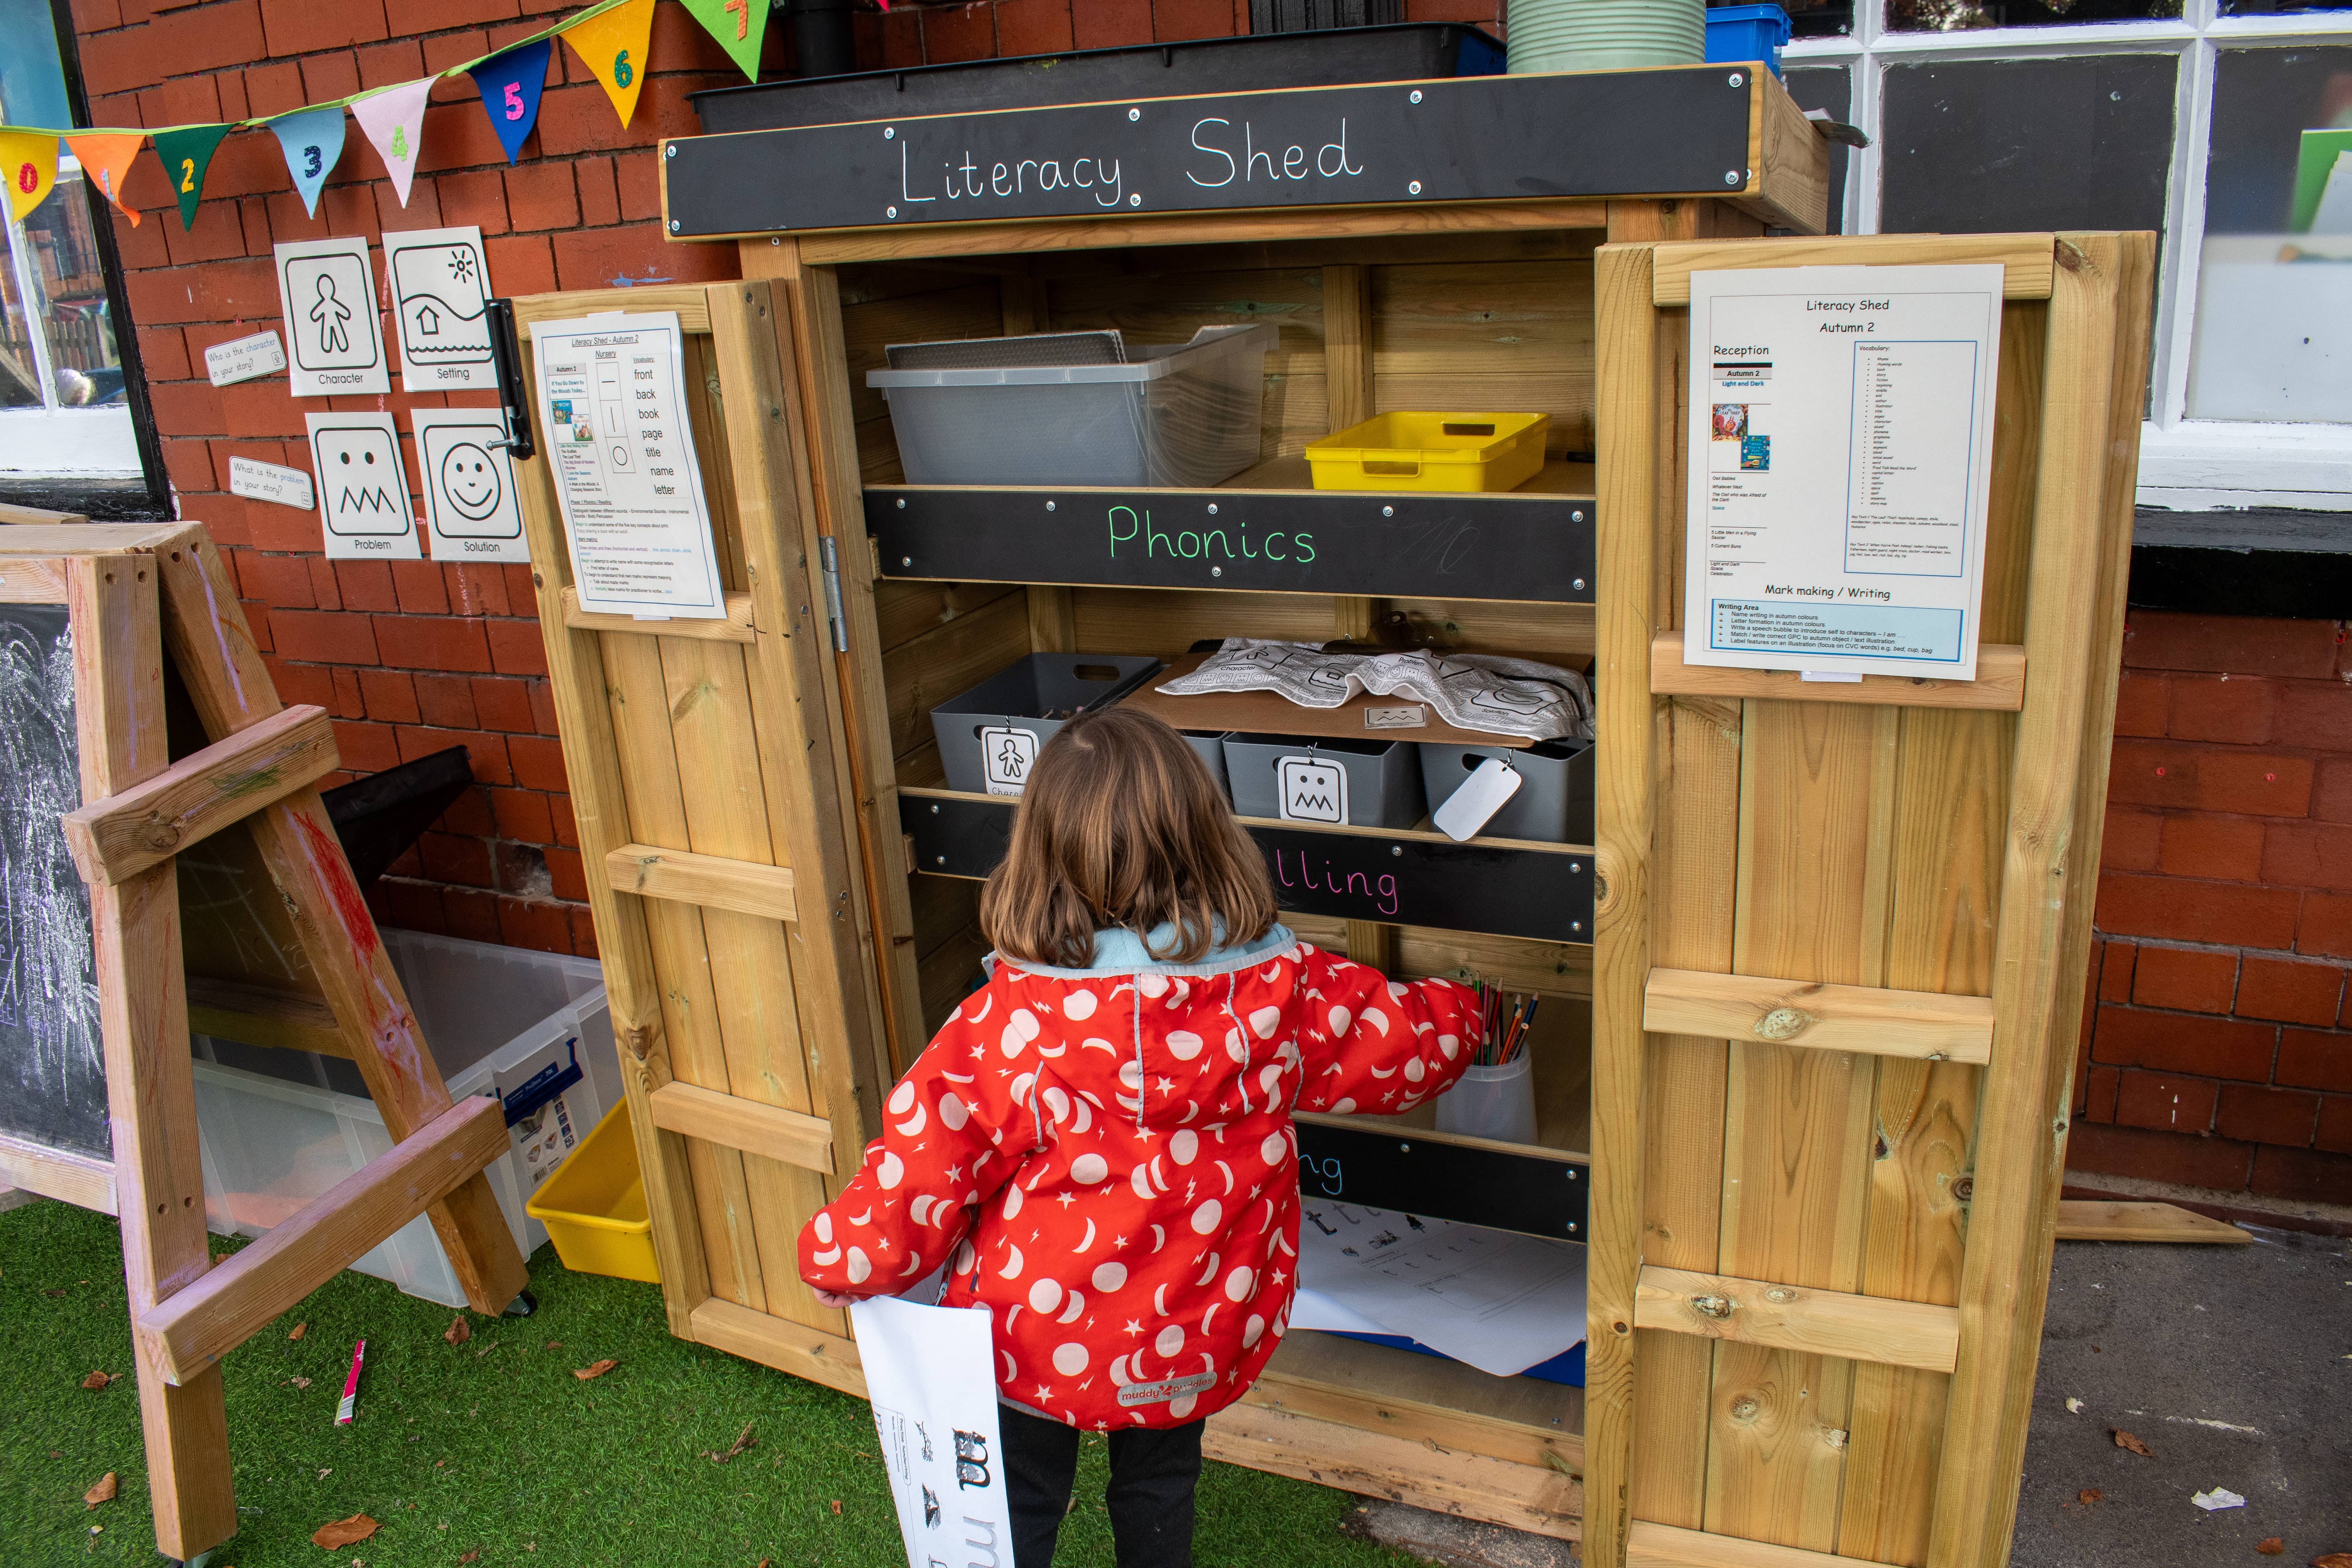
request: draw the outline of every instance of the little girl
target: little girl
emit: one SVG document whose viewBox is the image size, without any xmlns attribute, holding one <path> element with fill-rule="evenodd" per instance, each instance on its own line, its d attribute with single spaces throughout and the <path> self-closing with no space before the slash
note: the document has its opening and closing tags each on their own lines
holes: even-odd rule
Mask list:
<svg viewBox="0 0 2352 1568">
<path fill-rule="evenodd" d="M 887 1130 L 845 1189 L 801 1233 L 800 1271 L 828 1305 L 904 1290 L 953 1256 L 943 1304 L 992 1310 L 1016 1568 L 1046 1568 L 1070 1498 L 1080 1429 L 1109 1432 L 1108 1510 L 1121 1568 L 1189 1565 L 1203 1420 L 1246 1392 L 1285 1332 L 1296 1268 L 1299 1204 L 1293 1110 L 1402 1112 L 1448 1087 L 1467 1064 L 1477 1005 L 1468 989 L 1439 979 L 1403 984 L 1297 941 L 1278 922 L 1265 865 L 1189 743 L 1160 720 L 1115 707 L 1069 722 L 1042 749 L 1020 802 L 1007 858 L 987 882 L 979 912 L 998 957 L 991 978 L 947 1023 L 887 1101 Z"/>
</svg>

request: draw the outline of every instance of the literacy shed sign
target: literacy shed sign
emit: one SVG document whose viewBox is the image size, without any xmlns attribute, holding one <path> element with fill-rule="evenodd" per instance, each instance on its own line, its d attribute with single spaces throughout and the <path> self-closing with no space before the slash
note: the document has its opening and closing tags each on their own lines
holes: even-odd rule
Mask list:
<svg viewBox="0 0 2352 1568">
<path fill-rule="evenodd" d="M 1760 87 L 1744 68 L 1705 66 L 1632 72 L 1484 78 L 1104 103 L 747 132 L 670 141 L 664 147 L 666 227 L 673 237 L 950 222 L 1096 217 L 1139 213 L 1602 195 L 1742 195 L 1756 186 L 1748 149 Z"/>
</svg>

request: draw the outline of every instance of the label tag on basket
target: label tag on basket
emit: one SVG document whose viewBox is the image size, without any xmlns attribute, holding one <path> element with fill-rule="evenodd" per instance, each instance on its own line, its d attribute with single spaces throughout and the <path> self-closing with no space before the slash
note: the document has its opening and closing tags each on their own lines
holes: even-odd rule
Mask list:
<svg viewBox="0 0 2352 1568">
<path fill-rule="evenodd" d="M 1035 762 L 1038 744 L 1036 733 L 1026 730 L 1002 726 L 982 726 L 979 732 L 987 793 L 992 795 L 1020 795 L 1024 791 L 1027 777 Z"/>
<path fill-rule="evenodd" d="M 1523 776 L 1502 759 L 1488 757 L 1433 813 L 1433 823 L 1454 841 L 1465 841 L 1475 837 L 1517 791 Z"/>
<path fill-rule="evenodd" d="M 1284 819 L 1346 826 L 1349 823 L 1347 772 L 1341 764 L 1307 755 L 1284 756 L 1277 761 L 1279 816 Z"/>
<path fill-rule="evenodd" d="M 1374 730 L 1415 729 L 1427 727 L 1425 711 L 1418 705 L 1368 707 L 1363 711 L 1365 728 Z"/>
</svg>

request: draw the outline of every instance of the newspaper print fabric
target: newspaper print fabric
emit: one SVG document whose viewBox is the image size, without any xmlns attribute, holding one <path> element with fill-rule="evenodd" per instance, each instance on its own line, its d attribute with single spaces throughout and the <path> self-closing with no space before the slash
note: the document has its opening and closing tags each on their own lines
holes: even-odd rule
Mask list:
<svg viewBox="0 0 2352 1568">
<path fill-rule="evenodd" d="M 1159 685 L 1157 690 L 1175 696 L 1269 689 L 1305 708 L 1335 709 L 1360 693 L 1405 697 L 1432 705 L 1447 723 L 1460 729 L 1519 736 L 1537 741 L 1592 738 L 1592 703 L 1582 677 L 1547 664 L 1506 657 L 1416 650 L 1381 654 L 1328 653 L 1310 644 L 1233 637 L 1189 674 Z"/>
</svg>

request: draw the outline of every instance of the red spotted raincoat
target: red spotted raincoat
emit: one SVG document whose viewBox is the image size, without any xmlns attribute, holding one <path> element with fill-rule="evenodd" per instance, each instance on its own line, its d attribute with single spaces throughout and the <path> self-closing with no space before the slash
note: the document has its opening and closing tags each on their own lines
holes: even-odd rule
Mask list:
<svg viewBox="0 0 2352 1568">
<path fill-rule="evenodd" d="M 1191 966 L 1153 963 L 1128 932 L 1104 932 L 1090 970 L 1048 969 L 1001 960 L 990 982 L 958 1009 L 887 1101 L 886 1130 L 844 1192 L 803 1230 L 798 1247 L 802 1276 L 814 1287 L 861 1296 L 905 1289 L 953 1256 L 943 1304 L 992 1310 L 1001 1394 L 1013 1402 L 1081 1428 L 1168 1427 L 1213 1414 L 1245 1392 L 1284 1333 L 1295 1279 L 1299 1201 L 1292 1110 L 1402 1111 L 1450 1086 L 1469 1060 L 1478 1016 L 1474 993 L 1448 980 L 1392 984 L 1372 969 L 1324 953 L 1277 926 L 1261 942 Z"/>
</svg>

